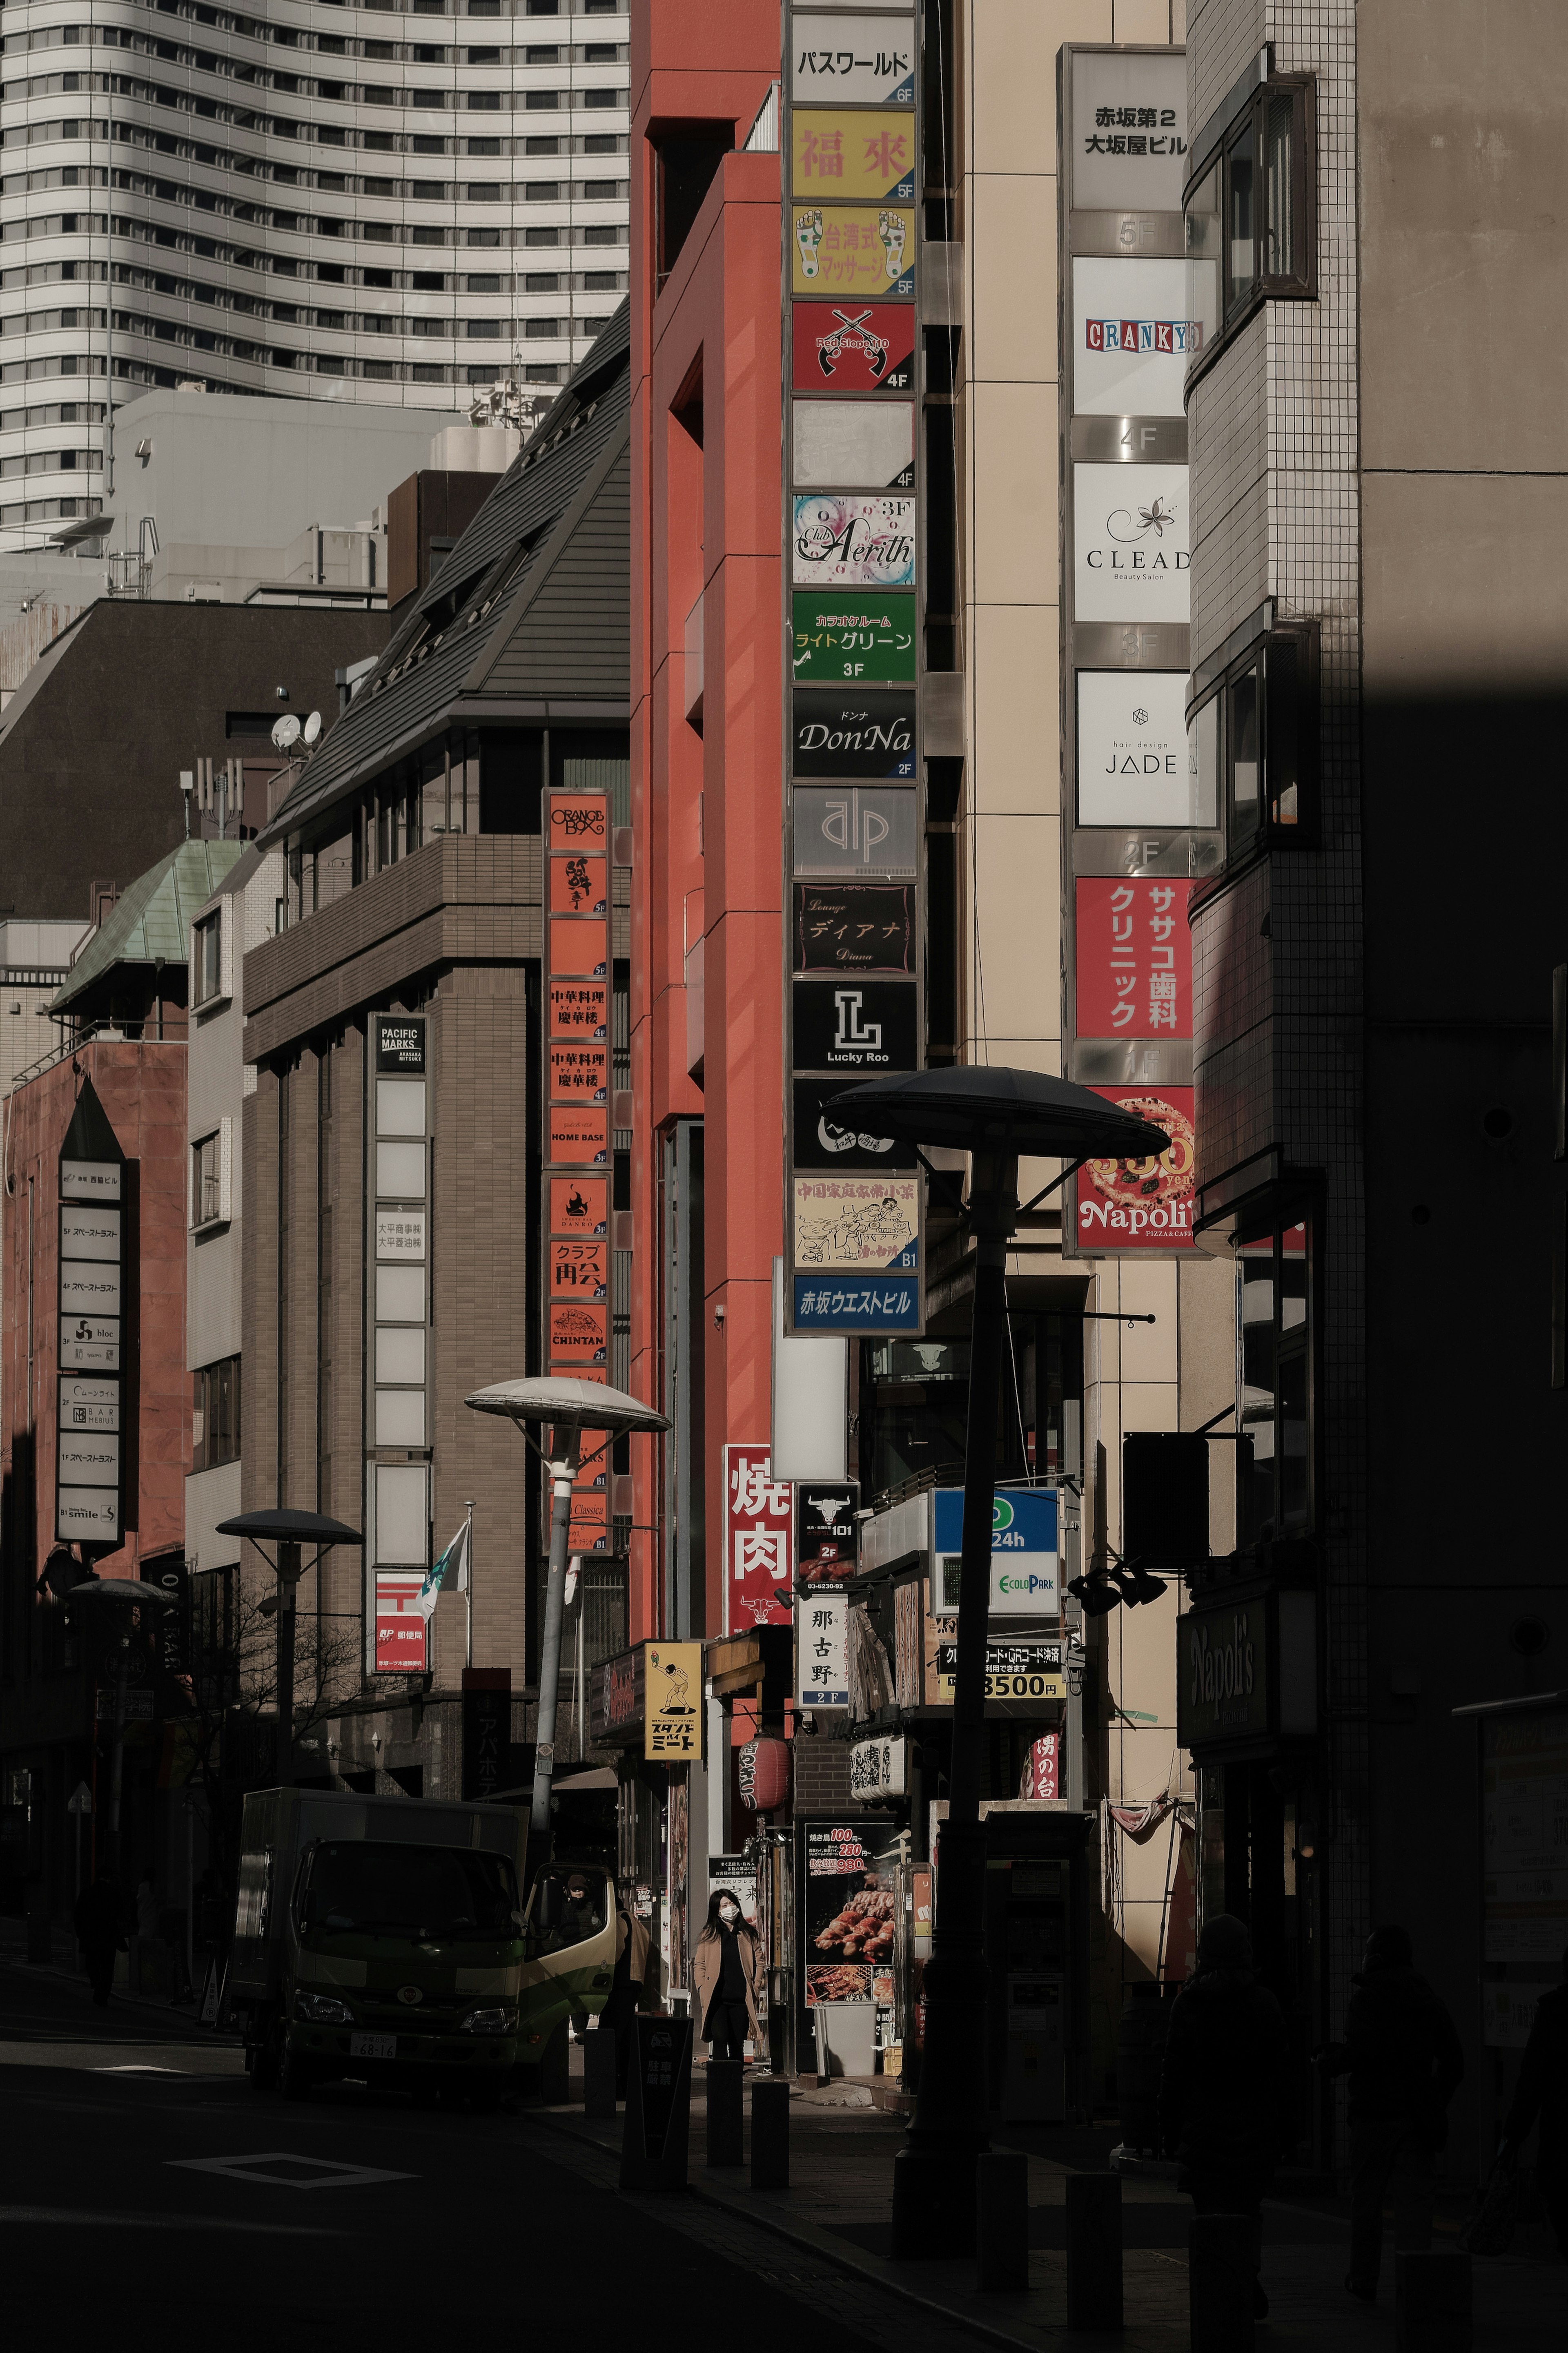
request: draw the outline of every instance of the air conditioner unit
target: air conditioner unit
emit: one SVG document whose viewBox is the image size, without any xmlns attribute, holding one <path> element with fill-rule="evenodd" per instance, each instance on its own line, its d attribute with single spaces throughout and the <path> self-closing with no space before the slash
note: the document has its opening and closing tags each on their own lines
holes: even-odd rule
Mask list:
<svg viewBox="0 0 1568 2353">
<path fill-rule="evenodd" d="M 219 581 L 193 581 L 187 583 L 184 594 L 186 601 L 195 604 L 221 604 L 223 600 L 222 585 Z"/>
</svg>

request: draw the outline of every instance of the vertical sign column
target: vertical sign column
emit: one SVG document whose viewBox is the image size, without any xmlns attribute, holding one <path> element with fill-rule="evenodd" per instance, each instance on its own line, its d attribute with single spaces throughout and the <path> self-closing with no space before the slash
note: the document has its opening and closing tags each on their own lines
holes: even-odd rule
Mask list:
<svg viewBox="0 0 1568 2353">
<path fill-rule="evenodd" d="M 1178 48 L 1067 48 L 1061 52 L 1062 384 L 1070 522 L 1064 538 L 1064 874 L 1071 1075 L 1167 1131 L 1173 1145 L 1158 1161 L 1088 1163 L 1076 1180 L 1075 1217 L 1064 1225 L 1064 1252 L 1093 1256 L 1191 1248 L 1194 1191 L 1189 894 L 1215 855 L 1214 836 L 1193 828 L 1184 711 L 1189 661 L 1189 518 L 1184 376 L 1202 329 L 1190 316 L 1180 207 L 1187 143 L 1184 54 Z"/>
<path fill-rule="evenodd" d="M 117 1548 L 122 1537 L 122 1464 L 123 1158 L 89 1084 L 85 1085 L 58 1161 L 58 1271 L 59 1346 L 56 1539 L 106 1549 Z"/>
<path fill-rule="evenodd" d="M 830 1098 L 858 1080 L 920 1066 L 921 814 L 920 810 L 916 267 L 920 219 L 917 25 L 911 14 L 786 6 L 784 27 L 784 533 L 790 641 L 784 689 L 788 992 L 785 1013 L 787 1328 L 871 1337 L 922 1329 L 921 1182 L 913 1153 L 826 1108 Z"/>
<path fill-rule="evenodd" d="M 544 1363 L 549 1376 L 606 1382 L 609 1345 L 609 1223 L 611 1014 L 609 804 L 605 794 L 558 789 L 545 793 L 544 1117 L 545 1155 Z M 604 1432 L 583 1432 L 583 1467 L 574 1492 L 569 1545 L 574 1555 L 609 1552 L 608 1449 Z"/>
<path fill-rule="evenodd" d="M 374 1664 L 375 1672 L 423 1672 L 428 1666 L 428 1625 L 416 1605 L 429 1557 L 430 1499 L 428 1368 L 430 1268 L 427 1024 L 424 1015 L 379 1014 L 370 1022 L 370 1135 L 374 1272 L 374 1384 L 368 1418 L 374 1457 Z"/>
</svg>

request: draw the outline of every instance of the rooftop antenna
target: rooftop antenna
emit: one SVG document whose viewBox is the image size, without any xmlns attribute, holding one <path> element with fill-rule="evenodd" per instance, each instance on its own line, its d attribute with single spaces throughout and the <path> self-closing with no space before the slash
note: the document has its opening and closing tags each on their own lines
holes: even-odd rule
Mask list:
<svg viewBox="0 0 1568 2353">
<path fill-rule="evenodd" d="M 179 780 L 183 799 L 184 820 L 184 839 L 188 841 L 191 837 L 190 816 L 195 784 L 195 771 L 186 769 L 180 772 Z"/>
</svg>

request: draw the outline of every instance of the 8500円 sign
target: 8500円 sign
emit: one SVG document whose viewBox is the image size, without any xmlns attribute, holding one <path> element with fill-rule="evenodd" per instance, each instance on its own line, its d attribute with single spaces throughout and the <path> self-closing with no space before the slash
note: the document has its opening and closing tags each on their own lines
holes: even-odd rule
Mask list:
<svg viewBox="0 0 1568 2353">
<path fill-rule="evenodd" d="M 991 1700 L 1060 1700 L 1067 1695 L 1062 1665 L 1062 1648 L 1059 1641 L 1026 1641 L 987 1643 L 984 1661 L 985 1697 Z M 952 1700 L 957 1654 L 956 1643 L 938 1642 L 935 1657 L 936 1691 L 940 1702 Z"/>
</svg>

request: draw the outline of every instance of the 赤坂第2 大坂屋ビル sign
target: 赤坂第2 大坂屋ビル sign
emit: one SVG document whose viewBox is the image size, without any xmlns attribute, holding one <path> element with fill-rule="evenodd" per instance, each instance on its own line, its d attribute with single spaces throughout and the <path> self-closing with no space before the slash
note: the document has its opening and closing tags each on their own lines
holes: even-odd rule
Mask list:
<svg viewBox="0 0 1568 2353">
<path fill-rule="evenodd" d="M 1059 1610 L 1058 1513 L 1056 1491 L 1046 1489 L 1011 1489 L 996 1492 L 993 1507 L 992 1571 L 989 1615 L 1056 1617 Z M 963 1489 L 938 1489 L 935 1499 L 936 1612 L 942 1615 L 957 1609 L 959 1565 L 963 1538 Z"/>
</svg>

